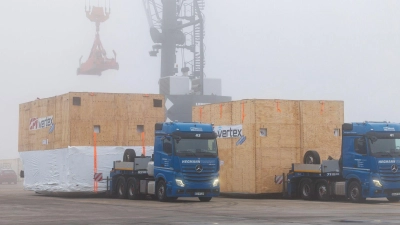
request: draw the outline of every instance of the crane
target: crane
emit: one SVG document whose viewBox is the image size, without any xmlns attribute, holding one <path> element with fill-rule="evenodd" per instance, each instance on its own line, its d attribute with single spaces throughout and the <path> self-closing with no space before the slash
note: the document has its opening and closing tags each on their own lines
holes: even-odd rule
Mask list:
<svg viewBox="0 0 400 225">
<path fill-rule="evenodd" d="M 143 0 L 144 7 L 146 12 L 150 29 L 150 33 L 152 40 L 155 44 L 152 46 L 152 50 L 149 52 L 150 56 L 156 56 L 161 49 L 161 78 L 175 75 L 178 71 L 176 65 L 176 54 L 177 49 L 181 49 L 182 64 L 181 73 L 190 77 L 192 84 L 196 83 L 196 85 L 192 85 L 192 94 L 203 95 L 203 82 L 205 61 L 204 60 L 204 17 L 202 11 L 205 5 L 204 0 L 162 0 L 161 2 L 154 0 Z M 190 60 L 186 60 L 184 51 L 189 51 L 193 55 Z M 164 90 L 160 89 L 160 93 L 167 94 Z M 191 74 L 189 75 L 190 70 Z"/>
<path fill-rule="evenodd" d="M 88 9 L 85 4 L 86 17 L 92 22 L 94 22 L 96 26 L 96 33 L 94 42 L 92 46 L 91 51 L 88 58 L 86 62 L 81 63 L 82 55 L 79 61 L 79 67 L 77 70 L 77 75 L 101 75 L 103 71 L 110 69 L 114 69 L 119 70 L 119 65 L 116 61 L 116 53 L 113 49 L 114 58 L 108 58 L 105 50 L 101 42 L 99 33 L 100 27 L 100 23 L 104 22 L 109 19 L 109 16 L 111 11 L 110 6 L 110 1 L 109 3 L 109 7 L 105 6 L 104 8 L 97 6 L 91 6 L 89 0 L 89 5 Z"/>
<path fill-rule="evenodd" d="M 149 53 L 150 56 L 157 56 L 161 51 L 161 67 L 159 85 L 160 94 L 166 95 L 166 108 L 167 120 L 192 121 L 192 106 L 211 103 L 217 103 L 230 101 L 231 97 L 225 96 L 221 96 L 221 81 L 218 79 L 213 79 L 205 78 L 204 39 L 205 34 L 204 27 L 205 18 L 203 12 L 205 5 L 205 0 L 142 0 L 145 9 L 150 30 L 150 35 L 153 42 L 152 49 Z M 177 54 L 180 50 L 181 66 L 182 76 L 175 76 L 178 72 Z"/>
</svg>

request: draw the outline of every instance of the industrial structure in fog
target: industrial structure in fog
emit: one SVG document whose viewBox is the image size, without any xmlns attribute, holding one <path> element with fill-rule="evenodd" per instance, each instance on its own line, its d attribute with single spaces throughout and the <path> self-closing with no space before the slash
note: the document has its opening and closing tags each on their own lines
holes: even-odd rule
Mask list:
<svg viewBox="0 0 400 225">
<path fill-rule="evenodd" d="M 211 103 L 228 102 L 232 97 L 222 96 L 221 89 L 221 79 L 206 78 L 204 70 L 205 64 L 204 52 L 205 48 L 204 43 L 204 38 L 205 34 L 204 25 L 205 18 L 202 12 L 205 6 L 205 0 L 143 0 L 144 6 L 147 14 L 151 37 L 154 44 L 151 51 L 149 52 L 150 56 L 156 56 L 161 50 L 161 68 L 159 84 L 159 92 L 166 96 L 167 120 L 192 121 L 192 106 Z M 177 64 L 177 57 L 176 53 L 180 51 L 181 65 Z M 181 74 L 177 75 L 180 69 Z"/>
<path fill-rule="evenodd" d="M 161 52 L 161 66 L 159 84 L 159 93 L 165 95 L 166 121 L 192 121 L 192 106 L 213 103 L 217 103 L 230 101 L 232 97 L 222 96 L 222 85 L 220 79 L 212 78 L 206 78 L 204 70 L 205 64 L 204 49 L 205 51 L 204 38 L 205 34 L 204 25 L 205 18 L 202 12 L 205 6 L 204 0 L 142 0 L 145 8 L 150 29 L 150 34 L 151 38 L 154 43 L 150 52 L 150 56 L 156 56 Z M 77 71 L 77 75 L 100 75 L 103 71 L 111 69 L 119 69 L 119 65 L 116 61 L 116 52 L 114 51 L 114 58 L 108 58 L 100 40 L 99 31 L 100 23 L 104 22 L 109 18 L 110 12 L 110 5 L 102 7 L 98 6 L 91 6 L 89 1 L 89 9 L 85 8 L 87 18 L 96 24 L 96 34 L 94 43 L 89 56 L 85 63 L 80 62 L 80 66 Z"/>
<path fill-rule="evenodd" d="M 108 58 L 105 50 L 102 45 L 99 34 L 100 27 L 100 23 L 104 22 L 109 19 L 110 11 L 110 6 L 101 7 L 91 6 L 89 0 L 89 5 L 88 9 L 85 4 L 86 17 L 92 22 L 94 22 L 96 26 L 96 33 L 94 42 L 90 53 L 88 58 L 86 62 L 81 63 L 82 55 L 79 61 L 79 67 L 77 70 L 77 75 L 101 75 L 103 71 L 111 69 L 119 70 L 119 65 L 116 61 L 116 53 L 113 49 L 114 58 Z"/>
</svg>

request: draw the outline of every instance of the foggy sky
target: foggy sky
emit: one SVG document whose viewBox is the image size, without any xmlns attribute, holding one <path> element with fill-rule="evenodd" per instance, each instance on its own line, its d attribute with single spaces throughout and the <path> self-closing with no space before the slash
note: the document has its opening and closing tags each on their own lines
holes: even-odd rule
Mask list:
<svg viewBox="0 0 400 225">
<path fill-rule="evenodd" d="M 399 114 L 400 104 L 398 98 L 400 62 L 400 1 L 358 1 L 338 0 L 324 1 L 246 0 L 206 0 L 205 14 L 206 20 L 206 70 L 207 77 L 222 78 L 222 95 L 232 96 L 233 100 L 252 99 L 344 100 L 345 105 L 345 122 L 370 120 L 400 122 Z M 85 0 L 14 0 L 2 2 L 1 22 L 0 57 L 1 72 L 0 95 L 2 126 L 0 133 L 1 144 L 0 159 L 18 157 L 18 105 L 22 103 L 75 91 L 91 92 L 146 93 L 158 93 L 158 83 L 161 59 L 148 56 L 152 43 L 144 9 L 141 0 L 111 0 L 111 18 L 100 26 L 100 36 L 104 47 L 111 58 L 113 48 L 117 53 L 117 60 L 120 66 L 119 71 L 104 72 L 102 76 L 77 76 L 76 71 L 81 55 L 83 63 L 87 58 L 94 40 L 95 26 L 87 19 L 84 11 Z"/>
</svg>

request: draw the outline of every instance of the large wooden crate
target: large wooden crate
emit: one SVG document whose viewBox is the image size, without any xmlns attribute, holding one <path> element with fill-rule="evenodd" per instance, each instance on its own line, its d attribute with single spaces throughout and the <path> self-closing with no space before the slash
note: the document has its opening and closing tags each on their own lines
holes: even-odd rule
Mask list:
<svg viewBox="0 0 400 225">
<path fill-rule="evenodd" d="M 69 93 L 45 99 L 39 99 L 31 102 L 20 104 L 19 109 L 19 152 L 39 150 L 50 150 L 64 148 L 71 146 L 94 146 L 94 127 L 100 127 L 100 131 L 96 137 L 96 144 L 99 146 L 152 146 L 154 139 L 154 123 L 165 121 L 164 96 L 156 94 L 124 94 L 102 93 Z"/>
<path fill-rule="evenodd" d="M 193 121 L 212 123 L 217 126 L 242 125 L 242 135 L 246 137 L 245 141 L 241 144 L 237 143 L 240 137 L 230 138 L 218 138 L 219 157 L 223 162 L 220 173 L 221 192 L 232 193 L 248 193 L 252 194 L 271 193 L 278 193 L 282 191 L 282 184 L 275 184 L 275 177 L 288 172 L 292 163 L 302 163 L 304 153 L 309 150 L 316 150 L 323 161 L 329 157 L 339 158 L 341 149 L 341 126 L 344 121 L 344 101 L 312 101 L 280 100 L 243 100 L 225 103 L 196 106 L 192 109 Z M 266 131 L 266 135 L 260 133 Z"/>
</svg>

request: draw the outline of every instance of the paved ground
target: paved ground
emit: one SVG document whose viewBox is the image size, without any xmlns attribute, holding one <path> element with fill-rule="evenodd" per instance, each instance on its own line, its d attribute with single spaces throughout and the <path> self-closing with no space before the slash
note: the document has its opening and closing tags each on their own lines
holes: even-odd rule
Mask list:
<svg viewBox="0 0 400 225">
<path fill-rule="evenodd" d="M 222 225 L 229 224 L 346 224 L 350 223 L 369 224 L 400 224 L 400 203 L 389 203 L 384 199 L 370 200 L 363 204 L 356 204 L 345 202 L 313 202 L 298 200 L 252 199 L 216 198 L 206 204 L 190 198 L 181 199 L 173 203 L 162 203 L 150 200 L 135 201 L 103 198 L 66 198 L 42 196 L 29 191 L 24 191 L 21 184 L 16 185 L 0 185 L 0 224 L 194 224 L 218 224 Z"/>
</svg>

